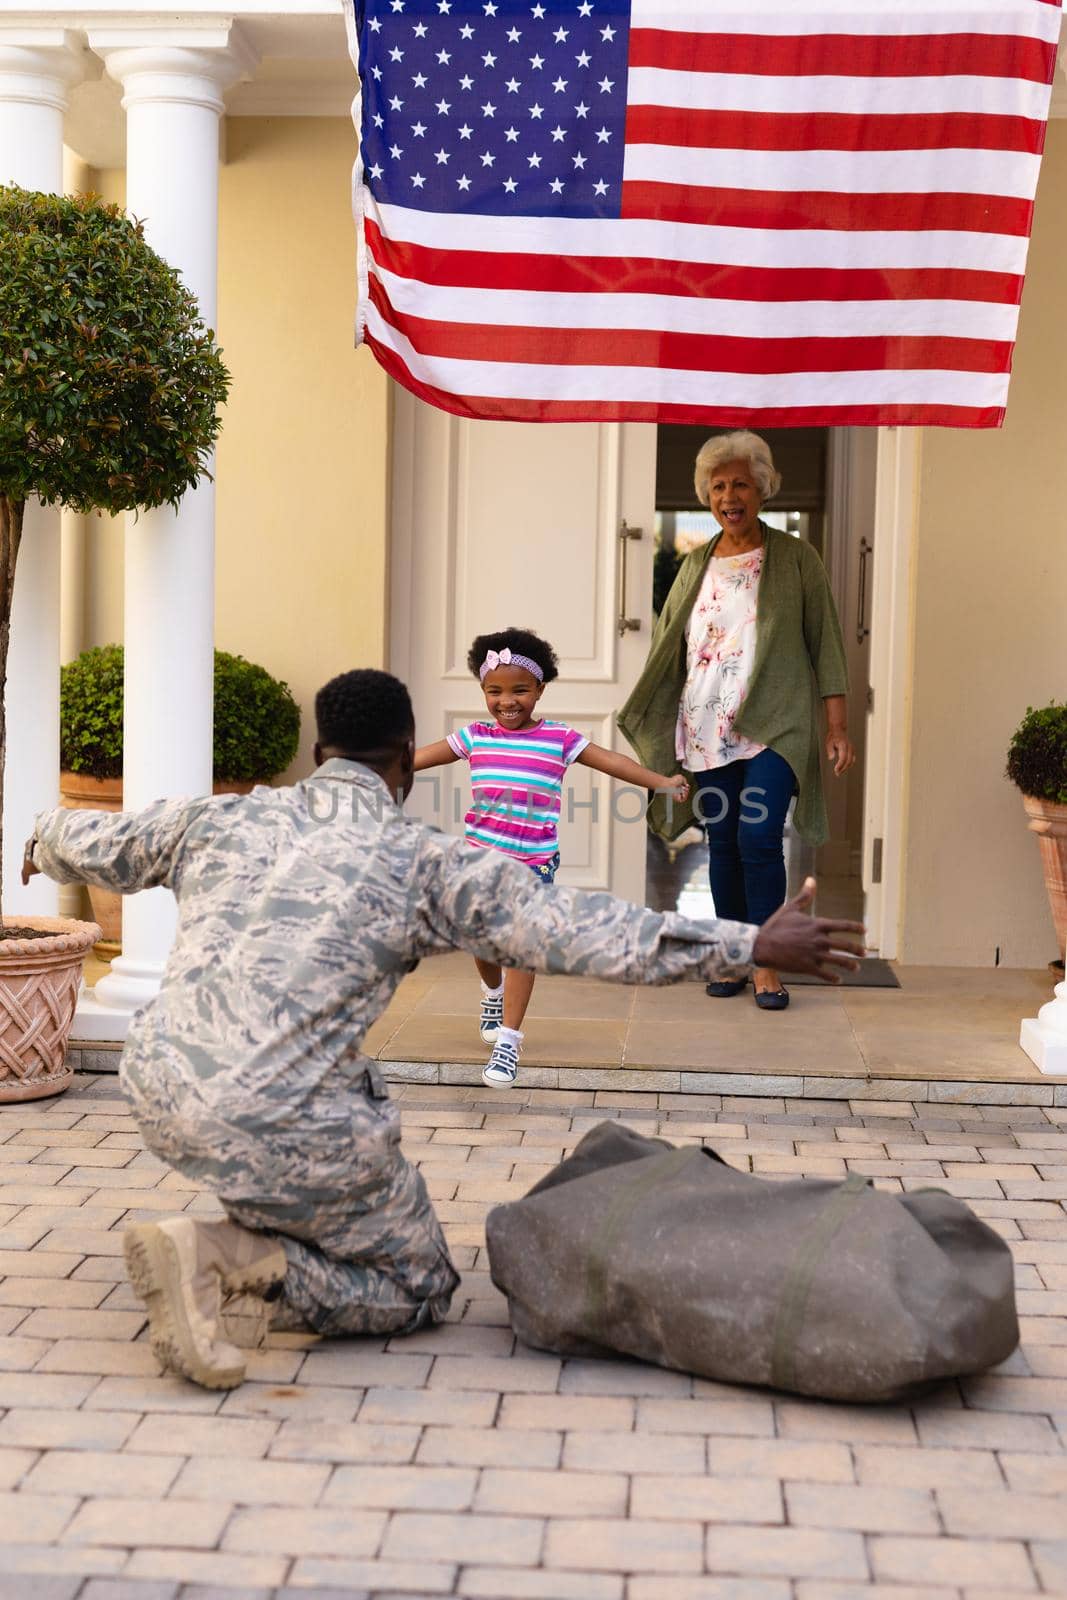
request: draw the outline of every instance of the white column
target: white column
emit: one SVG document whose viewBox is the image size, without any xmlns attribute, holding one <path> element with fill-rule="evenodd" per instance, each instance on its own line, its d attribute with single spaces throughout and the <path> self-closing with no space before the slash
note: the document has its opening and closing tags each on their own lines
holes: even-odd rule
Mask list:
<svg viewBox="0 0 1067 1600">
<path fill-rule="evenodd" d="M 124 648 L 125 655 L 124 806 L 134 810 L 162 797 L 204 794 L 211 790 L 214 609 L 214 486 L 204 479 L 183 498 L 177 511 L 164 507 L 127 519 L 125 540 Z M 147 241 L 180 273 L 198 301 L 205 325 L 216 327 L 219 128 L 224 88 L 248 72 L 253 59 L 229 23 L 194 30 L 89 30 L 90 45 L 104 58 L 108 73 L 122 84 L 127 121 L 127 211 L 144 221 Z M 169 891 L 155 888 L 124 901 L 122 954 L 79 1011 L 74 1030 L 79 1037 L 123 1037 L 127 1018 L 156 995 L 176 926 L 176 905 Z"/>
<path fill-rule="evenodd" d="M 61 515 L 61 558 L 60 657 L 61 664 L 72 661 L 85 647 L 86 575 L 87 544 L 91 517 L 65 509 Z M 76 154 L 68 148 L 64 150 L 64 192 L 72 197 L 92 187 L 89 170 Z M 74 886 L 75 898 L 81 894 L 81 890 Z"/>
<path fill-rule="evenodd" d="M 28 504 L 16 575 L 6 694 L 7 742 L 4 812 L 4 912 L 55 915 L 58 910 L 57 885 L 40 875 L 24 888 L 19 881 L 23 844 L 32 831 L 34 814 L 57 803 L 58 795 L 60 611 L 60 510 Z M 69 88 L 82 74 L 83 55 L 73 35 L 60 28 L 0 28 L 0 182 L 56 194 L 63 189 L 63 126 Z"/>
<path fill-rule="evenodd" d="M 1054 987 L 1055 998 L 1040 1008 L 1037 1017 L 1023 1019 L 1020 1032 L 1020 1046 L 1042 1073 L 1067 1077 L 1067 978 Z"/>
</svg>

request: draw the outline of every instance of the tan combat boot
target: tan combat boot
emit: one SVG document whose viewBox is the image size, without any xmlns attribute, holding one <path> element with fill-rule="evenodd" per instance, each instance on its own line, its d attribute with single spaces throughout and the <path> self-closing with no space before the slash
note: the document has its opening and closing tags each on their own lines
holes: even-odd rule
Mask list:
<svg viewBox="0 0 1067 1600">
<path fill-rule="evenodd" d="M 196 1221 L 182 1216 L 162 1223 L 136 1224 L 125 1230 L 124 1252 L 131 1283 L 148 1310 L 150 1343 L 163 1369 L 185 1377 L 207 1388 L 234 1388 L 244 1379 L 246 1367 L 241 1351 L 220 1337 L 219 1320 L 223 1292 L 261 1294 L 284 1277 L 288 1267 L 284 1251 L 274 1240 L 227 1221 Z"/>
</svg>

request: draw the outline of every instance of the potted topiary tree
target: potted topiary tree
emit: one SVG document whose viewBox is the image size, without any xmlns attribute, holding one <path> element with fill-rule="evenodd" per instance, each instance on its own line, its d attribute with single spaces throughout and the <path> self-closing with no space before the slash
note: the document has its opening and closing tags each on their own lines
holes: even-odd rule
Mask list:
<svg viewBox="0 0 1067 1600">
<path fill-rule="evenodd" d="M 71 808 L 119 811 L 122 807 L 124 651 L 115 644 L 87 650 L 62 668 L 60 699 L 60 782 L 62 802 Z M 299 740 L 300 710 L 287 685 L 260 666 L 238 656 L 216 649 L 214 657 L 213 773 L 215 792 L 244 792 L 282 772 L 294 760 Z M 89 894 L 94 918 L 102 930 L 101 955 L 115 955 L 121 938 L 121 896 L 90 885 Z"/>
<path fill-rule="evenodd" d="M 219 430 L 218 410 L 230 381 L 212 334 L 200 321 L 196 302 L 177 274 L 146 244 L 140 224 L 91 196 L 60 197 L 0 186 L 0 558 L 0 708 L 5 687 L 12 601 L 26 503 L 31 497 L 80 512 L 116 512 L 176 503 L 201 475 Z M 98 934 L 96 925 L 28 916 L 0 920 L 0 1101 L 55 1093 L 70 1081 L 63 1060 L 85 953 Z M 0 710 L 0 819 L 6 734 Z"/>
<path fill-rule="evenodd" d="M 1060 950 L 1067 948 L 1067 703 L 1051 703 L 1042 709 L 1029 708 L 1009 746 L 1006 773 L 1022 792 L 1030 829 L 1038 836 L 1047 893 Z"/>
</svg>

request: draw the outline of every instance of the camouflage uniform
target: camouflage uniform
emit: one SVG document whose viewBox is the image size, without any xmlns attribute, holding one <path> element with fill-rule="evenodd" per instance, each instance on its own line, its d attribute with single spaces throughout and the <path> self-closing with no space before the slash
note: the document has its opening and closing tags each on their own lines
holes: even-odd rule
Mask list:
<svg viewBox="0 0 1067 1600">
<path fill-rule="evenodd" d="M 458 1279 L 421 1176 L 399 1152 L 399 1116 L 375 1064 L 359 1052 L 364 1035 L 421 957 L 456 947 L 506 966 L 643 983 L 742 976 L 749 969 L 756 928 L 728 922 L 699 923 L 630 906 L 608 895 L 557 888 L 547 895 L 528 870 L 495 851 L 479 850 L 404 816 L 377 775 L 355 762 L 333 759 L 292 788 L 258 788 L 250 795 L 161 801 L 136 814 L 54 810 L 38 818 L 34 861 L 49 877 L 130 892 L 165 884 L 180 902 L 179 928 L 157 999 L 134 1019 L 123 1056 L 122 1077 L 149 1149 L 217 1195 L 230 1217 L 249 1228 L 278 1235 L 288 1255 L 285 1298 L 313 1326 L 327 1334 L 411 1329 L 444 1316 Z"/>
</svg>

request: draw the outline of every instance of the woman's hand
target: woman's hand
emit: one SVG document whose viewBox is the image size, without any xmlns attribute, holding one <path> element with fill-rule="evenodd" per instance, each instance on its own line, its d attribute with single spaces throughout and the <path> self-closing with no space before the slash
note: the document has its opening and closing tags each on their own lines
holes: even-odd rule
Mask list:
<svg viewBox="0 0 1067 1600">
<path fill-rule="evenodd" d="M 847 733 L 847 698 L 844 694 L 824 697 L 824 705 L 827 729 L 825 744 L 827 758 L 834 763 L 834 775 L 839 776 L 853 766 L 855 761 L 855 751 Z"/>
<path fill-rule="evenodd" d="M 855 764 L 855 750 L 845 730 L 831 728 L 826 735 L 825 746 L 827 757 L 834 765 L 834 775 L 839 776 Z"/>
</svg>

